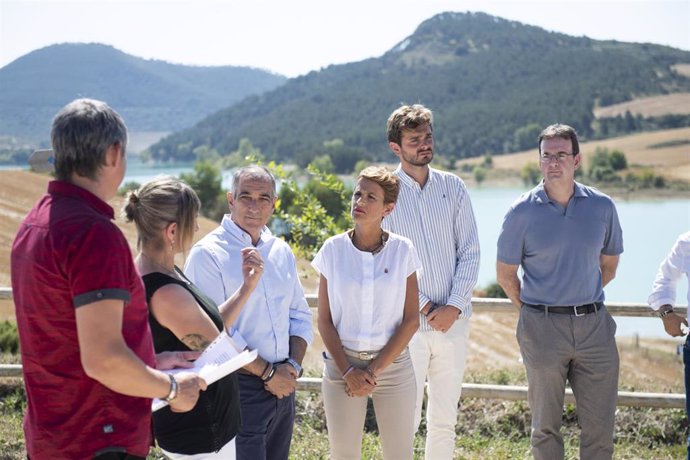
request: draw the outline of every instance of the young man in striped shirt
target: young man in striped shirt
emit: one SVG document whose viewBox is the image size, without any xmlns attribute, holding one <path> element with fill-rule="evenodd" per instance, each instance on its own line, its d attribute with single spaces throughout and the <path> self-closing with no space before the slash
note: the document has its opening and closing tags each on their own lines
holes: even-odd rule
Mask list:
<svg viewBox="0 0 690 460">
<path fill-rule="evenodd" d="M 387 125 L 389 146 L 401 162 L 395 172 L 400 178 L 400 194 L 394 211 L 384 219 L 383 228 L 412 239 L 422 263 L 422 270 L 419 282 L 420 327 L 410 343 L 410 352 L 417 380 L 417 401 L 415 426 L 419 426 L 425 381 L 428 381 L 427 424 L 425 459 L 453 459 L 458 404 L 462 385 L 469 334 L 469 319 L 472 313 L 471 296 L 478 277 L 480 252 L 476 224 L 468 192 L 462 180 L 455 175 L 428 167 L 433 157 L 433 116 L 429 109 L 418 105 L 402 106 L 390 115 Z"/>
</svg>

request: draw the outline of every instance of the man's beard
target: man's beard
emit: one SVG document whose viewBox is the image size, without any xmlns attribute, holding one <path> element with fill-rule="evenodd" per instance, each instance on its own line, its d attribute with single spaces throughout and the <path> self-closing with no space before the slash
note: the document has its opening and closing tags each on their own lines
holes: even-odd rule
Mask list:
<svg viewBox="0 0 690 460">
<path fill-rule="evenodd" d="M 433 157 L 433 150 L 428 150 L 424 152 L 429 154 L 425 156 L 421 156 L 420 153 L 416 152 L 412 155 L 407 155 L 406 161 L 410 164 L 414 166 L 423 166 L 427 165 L 432 161 Z"/>
</svg>

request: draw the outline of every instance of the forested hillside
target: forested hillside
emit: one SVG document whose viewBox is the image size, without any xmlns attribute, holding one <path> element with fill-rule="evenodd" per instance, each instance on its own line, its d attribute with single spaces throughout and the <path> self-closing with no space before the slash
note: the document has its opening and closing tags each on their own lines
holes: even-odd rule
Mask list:
<svg viewBox="0 0 690 460">
<path fill-rule="evenodd" d="M 205 67 L 176 65 L 161 61 L 143 59 L 129 55 L 109 46 L 98 44 L 62 44 L 51 46 L 29 53 L 0 69 L 0 134 L 35 141 L 48 140 L 51 120 L 58 109 L 76 97 L 91 97 L 105 100 L 123 115 L 131 131 L 172 131 L 189 127 L 207 115 L 251 95 L 275 88 L 285 81 L 285 77 L 257 69 L 242 67 Z"/>
<path fill-rule="evenodd" d="M 479 13 L 443 13 L 423 22 L 414 33 L 382 56 L 355 63 L 334 66 L 291 80 L 273 91 L 250 97 L 207 118 L 193 127 L 170 136 L 152 147 L 149 152 L 154 160 L 194 160 L 199 154 L 224 156 L 237 149 L 240 139 L 247 138 L 268 158 L 305 165 L 316 155 L 328 153 L 339 171 L 346 171 L 360 158 L 379 159 L 388 157 L 385 135 L 386 118 L 401 102 L 425 104 L 435 111 L 437 151 L 446 157 L 457 158 L 522 150 L 532 145 L 541 127 L 557 121 L 574 125 L 584 138 L 604 137 L 624 132 L 688 125 L 689 115 L 645 119 L 633 116 L 596 120 L 593 113 L 595 107 L 613 104 L 644 96 L 690 91 L 690 80 L 673 69 L 673 64 L 690 63 L 690 52 L 649 44 L 633 44 L 569 36 Z"/>
</svg>

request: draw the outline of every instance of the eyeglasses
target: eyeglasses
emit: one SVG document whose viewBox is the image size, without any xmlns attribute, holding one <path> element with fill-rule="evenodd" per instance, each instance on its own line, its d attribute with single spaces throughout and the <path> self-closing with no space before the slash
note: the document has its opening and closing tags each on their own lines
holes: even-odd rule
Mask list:
<svg viewBox="0 0 690 460">
<path fill-rule="evenodd" d="M 552 155 L 547 153 L 540 153 L 539 157 L 541 162 L 546 163 L 550 163 L 554 161 L 561 163 L 565 162 L 567 158 L 575 155 L 571 153 L 560 152 Z"/>
</svg>

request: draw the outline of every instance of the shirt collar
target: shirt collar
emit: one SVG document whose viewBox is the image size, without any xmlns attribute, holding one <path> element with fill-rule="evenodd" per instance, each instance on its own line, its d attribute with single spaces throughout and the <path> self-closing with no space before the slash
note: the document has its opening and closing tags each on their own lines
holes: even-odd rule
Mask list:
<svg viewBox="0 0 690 460">
<path fill-rule="evenodd" d="M 553 202 L 548 196 L 546 192 L 544 187 L 544 183 L 543 178 L 540 183 L 534 188 L 534 194 L 536 198 L 536 202 L 541 204 L 546 203 Z M 574 190 L 573 197 L 585 197 L 589 196 L 585 190 L 585 186 L 575 181 L 574 184 Z"/>
<path fill-rule="evenodd" d="M 51 194 L 60 195 L 81 200 L 82 201 L 95 210 L 112 220 L 114 219 L 114 211 L 112 207 L 98 197 L 87 190 L 74 184 L 65 181 L 55 180 L 48 183 L 48 193 Z"/>
<path fill-rule="evenodd" d="M 421 188 L 417 182 L 403 170 L 400 163 L 394 172 L 399 178 L 401 183 L 407 186 L 412 187 Z M 437 173 L 433 168 L 429 167 L 429 175 L 425 187 L 434 181 Z"/>
<path fill-rule="evenodd" d="M 220 225 L 228 232 L 241 241 L 245 242 L 248 246 L 252 245 L 252 239 L 250 235 L 233 221 L 230 214 L 225 214 Z M 261 231 L 257 245 L 258 246 L 264 243 L 273 236 L 270 230 L 267 226 L 264 226 Z"/>
</svg>

